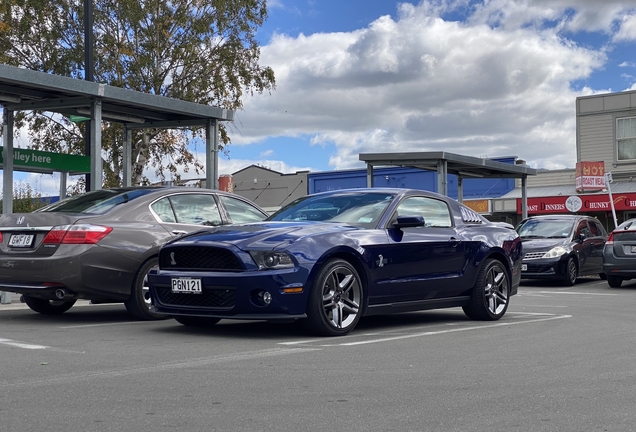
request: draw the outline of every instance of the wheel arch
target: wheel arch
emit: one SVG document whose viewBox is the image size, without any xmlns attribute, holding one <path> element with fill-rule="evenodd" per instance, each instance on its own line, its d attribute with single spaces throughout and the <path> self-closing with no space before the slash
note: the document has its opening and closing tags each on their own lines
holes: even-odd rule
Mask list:
<svg viewBox="0 0 636 432">
<path fill-rule="evenodd" d="M 368 283 L 370 279 L 367 266 L 364 263 L 363 257 L 358 253 L 352 249 L 348 248 L 340 248 L 338 249 L 329 251 L 321 256 L 314 264 L 307 278 L 306 286 L 309 290 L 313 286 L 316 276 L 324 264 L 331 259 L 338 258 L 342 259 L 353 265 L 361 279 L 365 308 L 368 300 Z"/>
<path fill-rule="evenodd" d="M 485 265 L 487 261 L 491 259 L 495 259 L 501 262 L 504 266 L 506 270 L 509 280 L 513 282 L 512 273 L 512 264 L 510 260 L 502 250 L 495 249 L 491 250 L 489 254 L 485 255 L 481 261 L 479 266 L 478 271 Z"/>
</svg>

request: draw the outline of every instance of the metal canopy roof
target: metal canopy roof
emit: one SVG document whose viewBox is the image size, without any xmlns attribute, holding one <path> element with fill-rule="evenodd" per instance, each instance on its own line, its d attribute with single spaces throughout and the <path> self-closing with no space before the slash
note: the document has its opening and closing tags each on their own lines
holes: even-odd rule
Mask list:
<svg viewBox="0 0 636 432">
<path fill-rule="evenodd" d="M 403 166 L 436 171 L 440 162 L 446 162 L 446 172 L 462 177 L 481 178 L 490 178 L 494 177 L 505 178 L 521 178 L 537 174 L 537 170 L 523 165 L 514 165 L 491 160 L 439 151 L 439 152 L 382 153 L 360 154 L 359 159 L 373 166 Z"/>
<path fill-rule="evenodd" d="M 194 126 L 203 126 L 209 118 L 224 121 L 233 121 L 234 111 L 165 97 L 67 77 L 49 74 L 0 64 L 0 100 L 6 109 L 13 111 L 30 110 L 50 111 L 66 115 L 90 116 L 91 102 L 99 98 L 102 102 L 102 116 L 104 120 L 110 120 L 126 124 L 129 129 L 138 128 L 164 128 Z"/>
<path fill-rule="evenodd" d="M 522 215 L 527 218 L 527 175 L 537 175 L 537 170 L 523 165 L 514 165 L 482 158 L 467 156 L 440 151 L 438 152 L 381 153 L 360 154 L 358 158 L 367 164 L 367 187 L 373 187 L 373 166 L 402 166 L 437 171 L 438 183 L 438 192 L 448 196 L 448 173 L 458 175 L 458 198 L 461 203 L 462 199 L 462 178 L 520 178 L 522 182 Z"/>
<path fill-rule="evenodd" d="M 206 127 L 206 183 L 217 188 L 218 152 L 219 142 L 218 121 L 233 121 L 234 111 L 116 87 L 98 83 L 4 65 L 0 64 L 0 103 L 3 107 L 3 213 L 12 212 L 12 201 L 14 160 L 13 143 L 13 112 L 27 110 L 48 111 L 70 116 L 90 117 L 90 155 L 101 155 L 101 120 L 121 123 L 124 127 L 123 154 L 123 185 L 128 186 L 131 180 L 131 129 L 195 127 Z M 101 189 L 102 158 L 91 156 L 91 189 Z M 60 182 L 60 196 L 66 191 L 66 173 L 62 174 Z"/>
</svg>

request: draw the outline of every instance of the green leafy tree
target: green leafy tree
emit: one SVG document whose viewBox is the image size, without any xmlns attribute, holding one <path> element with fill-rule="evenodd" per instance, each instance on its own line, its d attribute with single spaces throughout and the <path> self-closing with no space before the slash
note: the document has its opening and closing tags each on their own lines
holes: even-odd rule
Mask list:
<svg viewBox="0 0 636 432">
<path fill-rule="evenodd" d="M 15 184 L 13 194 L 13 213 L 28 213 L 49 204 L 49 200 L 43 198 L 39 192 L 35 192 L 28 183 L 19 182 Z M 0 199 L 0 213 L 2 210 L 3 203 Z"/>
<path fill-rule="evenodd" d="M 236 110 L 242 109 L 244 96 L 256 93 L 271 92 L 275 87 L 274 72 L 270 67 L 259 65 L 260 47 L 254 35 L 267 17 L 266 0 L 175 0 L 94 0 L 95 81 L 115 86 L 192 102 Z M 0 0 L 0 63 L 82 79 L 84 55 L 83 1 L 55 0 Z M 198 174 L 203 167 L 194 157 L 188 146 L 192 137 L 201 136 L 204 129 L 180 130 L 146 129 L 133 132 L 133 184 L 142 184 L 148 181 L 142 174 L 145 167 L 152 167 L 160 178 L 170 177 L 178 179 L 177 165 L 185 165 Z M 16 112 L 16 129 L 27 125 L 32 148 L 49 151 L 83 154 L 86 123 L 74 124 L 62 115 L 43 112 Z M 102 132 L 102 145 L 104 152 L 104 187 L 116 186 L 121 183 L 122 151 L 122 130 L 119 124 L 105 122 Z M 231 142 L 226 124 L 220 123 L 220 141 L 222 151 Z"/>
</svg>

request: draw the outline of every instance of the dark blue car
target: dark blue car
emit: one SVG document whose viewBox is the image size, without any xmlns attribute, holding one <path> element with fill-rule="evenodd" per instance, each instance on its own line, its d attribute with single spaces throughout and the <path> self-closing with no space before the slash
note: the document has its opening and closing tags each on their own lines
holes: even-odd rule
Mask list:
<svg viewBox="0 0 636 432">
<path fill-rule="evenodd" d="M 313 334 L 336 336 L 349 333 L 363 316 L 461 306 L 468 317 L 478 320 L 498 320 L 505 314 L 511 296 L 517 293 L 520 278 L 521 241 L 513 229 L 487 220 L 469 208 L 452 199 L 435 193 L 419 190 L 374 188 L 332 191 L 303 197 L 283 208 L 263 222 L 213 228 L 183 237 L 162 247 L 159 256 L 159 270 L 148 277 L 156 313 L 172 317 L 182 324 L 190 326 L 213 325 L 223 318 L 280 321 L 302 320 Z"/>
</svg>

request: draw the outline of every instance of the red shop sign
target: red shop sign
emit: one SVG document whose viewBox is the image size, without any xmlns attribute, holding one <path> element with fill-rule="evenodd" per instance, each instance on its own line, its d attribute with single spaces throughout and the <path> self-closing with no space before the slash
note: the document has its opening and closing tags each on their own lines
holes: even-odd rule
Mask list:
<svg viewBox="0 0 636 432">
<path fill-rule="evenodd" d="M 565 196 L 543 197 L 528 198 L 528 214 L 574 213 L 602 212 L 611 211 L 611 207 L 608 194 L 597 194 L 595 195 L 581 195 Z M 636 210 L 636 193 L 621 193 L 623 194 L 613 195 L 614 206 L 616 211 L 631 210 Z M 517 213 L 521 215 L 521 199 L 517 198 Z"/>
</svg>

